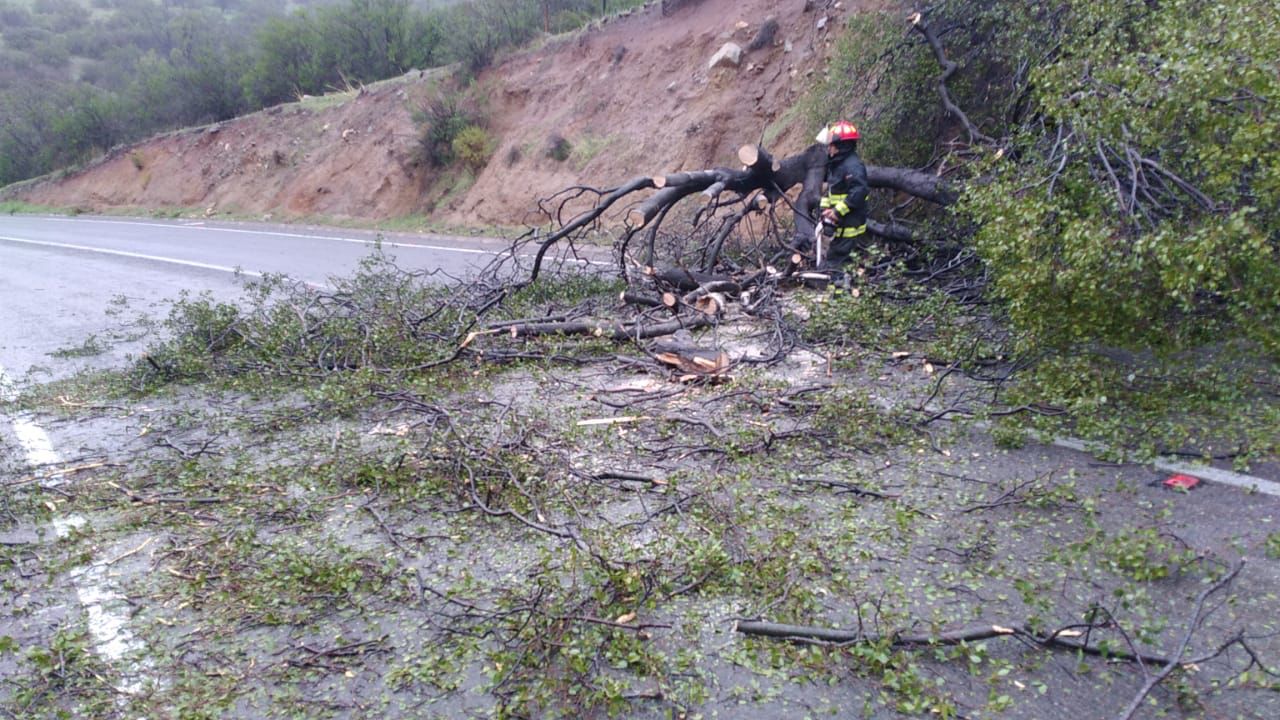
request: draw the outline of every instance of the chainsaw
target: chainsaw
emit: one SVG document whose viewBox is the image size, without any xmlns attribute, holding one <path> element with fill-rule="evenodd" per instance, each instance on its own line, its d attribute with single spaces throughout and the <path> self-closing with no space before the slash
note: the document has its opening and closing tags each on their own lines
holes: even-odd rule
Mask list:
<svg viewBox="0 0 1280 720">
<path fill-rule="evenodd" d="M 824 260 L 823 247 L 823 224 L 820 222 L 815 224 L 815 270 L 821 268 Z"/>
<path fill-rule="evenodd" d="M 824 259 L 824 252 L 823 245 L 824 235 L 822 222 L 815 223 L 814 242 L 814 262 L 813 271 L 799 273 L 801 278 L 807 281 L 819 283 L 824 286 L 830 279 L 829 275 L 821 271 L 821 269 Z"/>
</svg>

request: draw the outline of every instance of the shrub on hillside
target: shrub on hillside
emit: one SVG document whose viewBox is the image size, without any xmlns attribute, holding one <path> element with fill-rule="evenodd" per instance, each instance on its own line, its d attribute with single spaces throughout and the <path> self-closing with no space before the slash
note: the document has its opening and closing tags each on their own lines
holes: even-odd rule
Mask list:
<svg viewBox="0 0 1280 720">
<path fill-rule="evenodd" d="M 547 157 L 555 160 L 559 162 L 564 162 L 570 157 L 572 150 L 572 144 L 564 137 L 558 133 L 552 133 L 548 139 L 548 144 L 546 153 Z"/>
<path fill-rule="evenodd" d="M 485 129 L 476 125 L 467 125 L 454 138 L 451 143 L 454 156 L 473 172 L 477 172 L 486 165 L 493 151 L 493 143 Z"/>
<path fill-rule="evenodd" d="M 453 142 L 468 127 L 484 127 L 483 114 L 461 94 L 445 92 L 438 95 L 423 104 L 414 112 L 413 117 L 421 129 L 419 140 L 419 149 L 422 159 L 430 166 L 439 168 L 451 165 L 459 158 Z"/>
</svg>

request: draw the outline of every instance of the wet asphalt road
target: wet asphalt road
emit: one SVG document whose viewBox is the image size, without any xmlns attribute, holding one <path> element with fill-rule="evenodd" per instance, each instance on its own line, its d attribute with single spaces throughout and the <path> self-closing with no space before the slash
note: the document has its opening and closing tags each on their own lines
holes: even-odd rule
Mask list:
<svg viewBox="0 0 1280 720">
<path fill-rule="evenodd" d="M 15 379 L 49 380 L 86 367 L 113 365 L 139 349 L 119 326 L 140 312 L 163 319 L 170 303 L 184 292 L 209 292 L 223 301 L 239 297 L 242 277 L 276 272 L 322 286 L 330 276 L 347 274 L 374 250 L 380 235 L 368 231 L 197 221 L 78 217 L 0 216 L 0 371 Z M 452 276 L 463 276 L 478 269 L 507 248 L 506 240 L 387 233 L 381 237 L 381 247 L 406 269 L 438 269 Z M 101 352 L 76 353 L 90 337 Z"/>
</svg>

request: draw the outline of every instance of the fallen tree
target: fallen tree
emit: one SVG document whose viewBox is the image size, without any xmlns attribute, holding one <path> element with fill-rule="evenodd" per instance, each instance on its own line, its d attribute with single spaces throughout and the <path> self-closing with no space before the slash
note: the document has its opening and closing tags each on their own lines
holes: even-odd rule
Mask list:
<svg viewBox="0 0 1280 720">
<path fill-rule="evenodd" d="M 775 205 L 786 204 L 794 211 L 795 230 L 789 242 L 780 243 L 779 250 L 792 250 L 814 236 L 817 206 L 823 183 L 826 158 L 825 146 L 817 144 L 777 162 L 767 150 L 757 145 L 745 145 L 737 151 L 742 169 L 720 168 L 663 175 L 641 176 L 609 189 L 575 185 L 543 202 L 551 217 L 560 218 L 567 203 L 588 194 L 597 198 L 591 208 L 561 223 L 559 227 L 540 239 L 528 281 L 537 280 L 549 249 L 596 225 L 615 205 L 643 191 L 656 190 L 625 214 L 626 226 L 616 248 L 622 273 L 627 274 L 632 242 L 642 233 L 644 256 L 642 267 L 652 268 L 658 260 L 655 245 L 664 221 L 680 202 L 697 195 L 704 206 L 696 211 L 692 225 L 695 229 L 717 217 L 714 211 L 734 207 L 734 212 L 721 217 L 698 270 L 709 274 L 721 259 L 720 247 L 749 215 L 770 212 Z M 943 206 L 956 201 L 956 192 L 938 175 L 913 169 L 870 166 L 867 174 L 872 187 L 899 191 Z M 916 240 L 910 229 L 899 225 L 871 222 L 868 229 L 874 234 L 897 240 Z M 786 195 L 798 185 L 800 190 L 794 201 Z"/>
</svg>

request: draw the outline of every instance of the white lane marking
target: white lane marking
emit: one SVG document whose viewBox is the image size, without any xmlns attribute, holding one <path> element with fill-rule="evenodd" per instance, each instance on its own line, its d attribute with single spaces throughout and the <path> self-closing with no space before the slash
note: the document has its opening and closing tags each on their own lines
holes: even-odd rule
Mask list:
<svg viewBox="0 0 1280 720">
<path fill-rule="evenodd" d="M 232 267 L 162 256 L 67 243 L 37 240 L 0 235 L 0 241 L 5 241 L 23 244 L 104 254 L 171 264 L 258 278 L 262 278 L 264 273 Z M 307 285 L 317 288 L 327 288 L 325 284 L 307 280 L 303 280 Z"/>
<path fill-rule="evenodd" d="M 24 450 L 29 464 L 36 467 L 57 463 L 58 457 L 47 434 L 24 414 L 19 414 L 12 419 L 11 423 L 14 435 L 17 440 Z"/>
<path fill-rule="evenodd" d="M 324 240 L 372 246 L 379 245 L 387 247 L 417 249 L 459 253 L 497 256 L 510 254 L 508 248 L 498 251 L 450 246 L 387 240 L 374 240 L 325 235 L 309 234 L 210 226 L 201 221 L 182 223 L 158 223 L 122 220 L 102 220 L 71 218 L 43 218 L 53 222 L 79 223 L 94 222 L 106 224 L 131 225 L 146 227 L 187 229 L 256 235 L 264 235 L 303 239 Z M 575 261 L 590 265 L 611 266 L 614 263 L 581 258 Z M 532 258 L 534 254 L 526 253 L 521 257 Z"/>
<path fill-rule="evenodd" d="M 419 249 L 470 254 L 497 256 L 509 254 L 507 250 L 495 251 L 411 243 L 385 241 L 381 242 L 342 237 L 213 227 L 195 224 L 165 224 L 130 221 L 105 221 L 47 218 L 50 222 L 98 222 L 106 224 L 131 225 L 156 228 L 187 229 L 308 239 L 324 240 L 358 244 L 371 247 L 380 244 L 386 247 Z M 43 241 L 5 236 L 0 236 L 0 240 L 103 253 L 157 261 L 259 277 L 260 273 L 223 266 L 130 252 L 49 241 Z M 612 266 L 612 262 L 605 262 L 575 257 L 574 262 L 598 266 Z M 327 287 L 322 284 L 306 281 L 315 287 Z M 531 258 L 534 254 L 523 254 L 522 257 Z"/>
<path fill-rule="evenodd" d="M 47 434 L 24 413 L 19 413 L 10 420 L 15 438 L 24 450 L 29 465 L 37 467 L 58 462 L 58 457 Z M 0 365 L 0 402 L 9 402 L 17 399 L 17 391 L 3 367 Z"/>
<path fill-rule="evenodd" d="M 7 236 L 0 236 L 0 240 L 31 245 L 100 253 L 138 259 L 148 260 L 204 269 L 244 275 L 262 278 L 262 273 L 225 266 L 162 256 L 67 243 L 37 240 Z"/>
<path fill-rule="evenodd" d="M 157 228 L 188 229 L 229 233 L 257 235 L 266 235 L 299 239 L 323 240 L 371 246 L 379 244 L 390 247 L 420 249 L 468 254 L 499 255 L 506 251 L 495 251 L 449 246 L 381 240 L 383 241 L 336 236 L 247 229 L 210 226 L 200 223 L 154 223 L 138 221 L 96 220 L 64 218 L 47 218 L 51 221 L 76 223 L 95 222 L 106 224 L 129 225 Z"/>
<path fill-rule="evenodd" d="M 1251 491 L 1280 497 L 1280 483 L 1252 476 L 1216 468 L 1206 465 L 1184 462 L 1173 458 L 1158 457 L 1148 464 L 1162 471 L 1192 475 L 1199 478 Z M 1086 453 L 1093 455 L 1096 447 L 1074 438 L 1055 438 L 1051 441 L 1052 445 Z"/>
<path fill-rule="evenodd" d="M 1146 463 L 1162 471 L 1192 475 L 1201 479 L 1212 481 L 1250 491 L 1280 497 L 1280 483 L 1257 477 L 1211 467 L 1203 464 L 1189 463 L 1166 457 L 1158 457 Z M 1099 444 L 1090 444 L 1076 438 L 1066 437 L 1054 437 L 1046 439 L 1042 434 L 1036 438 L 1043 443 L 1096 456 L 1098 451 L 1107 448 Z M 887 400 L 873 397 L 873 401 L 886 410 L 893 410 L 893 405 Z M 975 422 L 972 426 L 984 430 L 991 430 L 991 424 L 986 422 Z M 926 404 L 925 409 L 932 412 L 937 410 Z"/>
<path fill-rule="evenodd" d="M 128 654 L 142 651 L 145 647 L 127 628 L 130 604 L 108 575 L 108 562 L 99 559 L 87 567 L 74 571 L 70 575 L 78 599 L 86 611 L 88 629 L 97 653 L 110 662 L 119 661 Z M 23 449 L 29 465 L 36 467 L 59 462 L 59 458 L 47 433 L 23 413 L 11 420 L 15 437 Z M 151 663 L 130 662 L 123 676 L 114 686 L 123 696 L 135 695 L 142 691 Z M 74 514 L 55 518 L 51 522 L 56 537 L 62 539 L 88 524 L 83 516 Z M 0 365 L 0 401 L 13 401 L 18 393 L 4 368 Z"/>
</svg>

